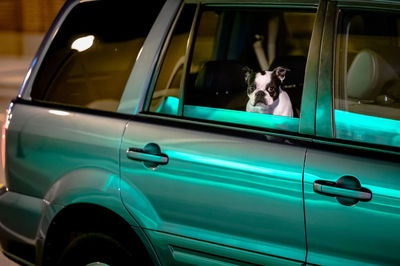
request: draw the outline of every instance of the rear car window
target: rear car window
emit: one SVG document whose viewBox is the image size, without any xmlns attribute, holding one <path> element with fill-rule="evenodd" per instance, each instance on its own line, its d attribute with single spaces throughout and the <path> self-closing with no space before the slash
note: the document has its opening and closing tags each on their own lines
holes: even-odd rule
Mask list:
<svg viewBox="0 0 400 266">
<path fill-rule="evenodd" d="M 116 111 L 125 86 L 146 37 L 164 1 L 96 1 L 92 2 L 85 2 L 78 5 L 71 11 L 57 33 L 40 67 L 31 91 L 31 98 L 35 101 L 41 101 L 73 106 L 110 111 Z"/>
<path fill-rule="evenodd" d="M 341 23 L 338 29 L 338 51 L 336 76 L 338 85 L 335 94 L 335 125 L 337 138 L 383 145 L 400 147 L 400 20 L 400 13 L 391 12 L 381 12 L 342 10 L 340 18 Z"/>
<path fill-rule="evenodd" d="M 193 5 L 186 5 L 183 10 L 174 30 L 162 62 L 153 93 L 147 102 L 147 111 L 158 114 L 180 116 L 211 121 L 224 122 L 293 131 L 298 132 L 301 100 L 308 52 L 315 19 L 315 10 L 308 9 L 247 8 L 201 7 L 197 11 Z M 254 81 L 246 80 L 246 73 L 270 73 L 280 67 L 287 69 L 284 81 L 275 88 L 277 92 L 281 89 L 281 93 L 277 93 L 275 101 L 267 107 L 262 102 L 249 104 L 249 87 L 254 86 Z M 279 96 L 287 93 L 291 104 L 287 112 L 268 112 L 284 101 Z"/>
</svg>

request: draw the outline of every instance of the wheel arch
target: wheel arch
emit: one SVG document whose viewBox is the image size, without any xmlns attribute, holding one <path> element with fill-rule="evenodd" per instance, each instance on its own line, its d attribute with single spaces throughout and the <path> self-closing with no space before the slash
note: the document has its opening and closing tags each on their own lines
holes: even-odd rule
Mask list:
<svg viewBox="0 0 400 266">
<path fill-rule="evenodd" d="M 38 264 L 49 265 L 54 265 L 51 258 L 47 260 L 46 255 L 50 254 L 53 258 L 57 256 L 57 250 L 66 244 L 65 241 L 71 240 L 75 233 L 79 234 L 89 229 L 107 233 L 116 238 L 125 241 L 128 239 L 141 249 L 149 254 L 155 264 L 157 264 L 158 259 L 148 238 L 139 225 L 133 213 L 128 212 L 121 199 L 120 186 L 120 175 L 106 168 L 87 167 L 69 172 L 55 182 L 47 192 L 43 200 L 43 209 L 39 226 L 37 230 L 36 245 L 36 256 Z"/>
<path fill-rule="evenodd" d="M 39 260 L 39 264 L 46 265 L 55 265 L 57 259 L 61 254 L 60 250 L 64 248 L 69 241 L 86 232 L 99 232 L 104 233 L 120 241 L 129 248 L 134 249 L 139 254 L 144 255 L 144 259 L 157 264 L 158 260 L 152 246 L 140 227 L 133 226 L 118 214 L 106 207 L 91 203 L 75 203 L 62 208 L 49 223 L 48 229 L 43 240 L 42 248 L 37 250 Z"/>
</svg>

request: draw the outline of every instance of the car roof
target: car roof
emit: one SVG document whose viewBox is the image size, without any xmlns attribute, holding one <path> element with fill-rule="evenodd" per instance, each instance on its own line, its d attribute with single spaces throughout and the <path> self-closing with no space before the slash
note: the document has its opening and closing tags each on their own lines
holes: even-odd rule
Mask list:
<svg viewBox="0 0 400 266">
<path fill-rule="evenodd" d="M 247 3 L 252 3 L 256 4 L 261 3 L 287 4 L 294 3 L 306 3 L 304 4 L 311 3 L 318 3 L 322 1 L 320 0 L 186 0 L 186 2 L 209 3 L 230 3 L 234 4 Z M 400 4 L 400 0 L 329 0 L 333 2 L 346 3 L 381 3 Z M 173 1 L 178 1 L 176 0 L 171 0 Z"/>
<path fill-rule="evenodd" d="M 355 4 L 359 3 L 370 4 L 393 4 L 400 5 L 400 4 L 399 0 L 335 0 L 336 2 L 341 3 Z"/>
<path fill-rule="evenodd" d="M 305 5 L 312 4 L 318 4 L 322 0 L 165 0 L 165 2 L 170 1 L 184 1 L 190 3 L 206 3 L 208 4 L 213 3 L 218 4 L 216 3 L 233 4 L 233 5 L 240 4 L 264 4 L 266 3 L 287 5 L 288 4 L 300 4 L 298 5 L 307 4 Z M 357 5 L 358 4 L 383 4 L 400 5 L 400 0 L 327 0 L 329 1 L 336 2 L 340 4 L 350 5 L 353 4 Z M 73 3 L 85 2 L 98 1 L 102 0 L 69 0 L 66 2 L 70 4 Z"/>
</svg>

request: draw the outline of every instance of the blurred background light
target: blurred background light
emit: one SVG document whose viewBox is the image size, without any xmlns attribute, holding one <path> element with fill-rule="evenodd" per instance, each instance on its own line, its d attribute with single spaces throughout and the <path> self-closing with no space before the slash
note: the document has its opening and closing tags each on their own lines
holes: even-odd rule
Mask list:
<svg viewBox="0 0 400 266">
<path fill-rule="evenodd" d="M 87 35 L 89 36 L 81 37 L 79 38 L 74 41 L 71 46 L 71 49 L 77 50 L 78 52 L 82 52 L 92 47 L 95 37 L 92 35 Z"/>
</svg>

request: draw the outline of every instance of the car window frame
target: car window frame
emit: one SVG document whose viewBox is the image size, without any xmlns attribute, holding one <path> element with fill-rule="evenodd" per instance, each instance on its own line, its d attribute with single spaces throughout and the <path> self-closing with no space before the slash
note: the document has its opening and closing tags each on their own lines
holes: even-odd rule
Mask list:
<svg viewBox="0 0 400 266">
<path fill-rule="evenodd" d="M 140 53 L 129 77 L 124 91 L 122 95 L 119 107 L 117 112 L 129 115 L 139 115 L 145 105 L 146 96 L 150 87 L 154 86 L 153 81 L 153 76 L 159 64 L 160 55 L 164 54 L 165 42 L 169 40 L 174 23 L 176 18 L 180 12 L 182 4 L 180 1 L 176 1 L 166 0 L 166 1 L 147 36 Z"/>
<path fill-rule="evenodd" d="M 205 124 L 218 127 L 227 127 L 232 129 L 245 130 L 253 130 L 259 132 L 296 136 L 309 138 L 315 134 L 315 118 L 317 87 L 317 78 L 320 56 L 320 46 L 322 38 L 323 21 L 325 16 L 326 0 L 318 1 L 314 0 L 308 1 L 295 1 L 283 3 L 279 1 L 274 1 L 267 3 L 243 3 L 243 1 L 234 1 L 238 3 L 233 5 L 236 8 L 245 7 L 243 8 L 259 7 L 268 8 L 268 7 L 294 10 L 297 9 L 306 9 L 315 10 L 316 16 L 311 37 L 305 72 L 305 76 L 301 109 L 301 114 L 299 120 L 298 132 L 294 132 L 271 128 L 254 126 L 248 126 L 244 124 L 234 124 L 227 122 L 208 120 L 202 120 L 194 118 L 149 112 L 146 111 L 150 104 L 151 98 L 162 63 L 162 59 L 168 47 L 169 41 L 174 29 L 172 25 L 165 39 L 166 41 L 163 48 L 159 52 L 157 60 L 148 88 L 147 93 L 143 95 L 143 104 L 136 114 L 142 117 L 148 117 L 172 121 L 177 120 L 188 122 Z M 202 1 L 200 5 L 198 1 L 183 1 L 180 10 L 177 15 L 173 24 L 179 19 L 179 14 L 185 4 L 198 4 L 197 8 L 208 7 L 216 7 L 221 8 L 228 7 L 232 7 L 232 3 L 228 4 L 221 1 Z M 196 23 L 192 23 L 191 33 L 198 23 L 197 20 Z"/>
<path fill-rule="evenodd" d="M 400 147 L 391 146 L 374 143 L 336 138 L 335 127 L 335 98 L 336 88 L 340 83 L 338 71 L 340 71 L 339 57 L 338 48 L 338 37 L 337 30 L 340 25 L 339 17 L 342 10 L 358 10 L 362 9 L 367 11 L 380 10 L 386 10 L 391 11 L 394 6 L 400 11 L 400 3 L 386 2 L 379 3 L 375 2 L 373 3 L 365 1 L 354 3 L 346 1 L 328 1 L 324 29 L 321 46 L 321 54 L 325 55 L 320 59 L 320 72 L 318 78 L 318 82 L 316 108 L 316 130 L 314 142 L 319 143 L 333 145 L 339 147 L 345 147 L 354 148 L 367 151 L 375 151 L 400 155 Z"/>
<path fill-rule="evenodd" d="M 42 64 L 58 32 L 73 11 L 82 4 L 88 2 L 96 2 L 99 0 L 89 0 L 85 1 L 77 0 L 69 0 L 64 3 L 43 39 L 28 69 L 18 94 L 14 101 L 32 105 L 63 109 L 85 113 L 98 114 L 117 117 L 119 116 L 124 117 L 134 115 L 140 109 L 143 92 L 147 91 L 147 86 L 143 86 L 143 77 L 148 77 L 152 72 L 153 67 L 155 63 L 153 60 L 162 46 L 164 37 L 163 33 L 167 32 L 171 19 L 171 13 L 175 13 L 180 4 L 179 1 L 170 0 L 166 0 L 159 11 L 159 13 L 155 16 L 153 24 L 145 37 L 145 40 L 133 66 L 130 70 L 118 107 L 116 111 L 109 111 L 98 109 L 92 109 L 55 102 L 43 101 L 33 101 L 31 95 L 33 85 Z"/>
<path fill-rule="evenodd" d="M 46 34 L 37 51 L 28 70 L 21 87 L 21 89 L 17 97 L 26 100 L 31 100 L 31 95 L 32 86 L 35 80 L 40 67 L 48 51 L 56 36 L 56 34 L 59 30 L 68 16 L 75 7 L 79 5 L 81 1 L 75 0 L 77 1 L 69 2 L 67 1 L 62 7 L 56 17 Z"/>
</svg>

